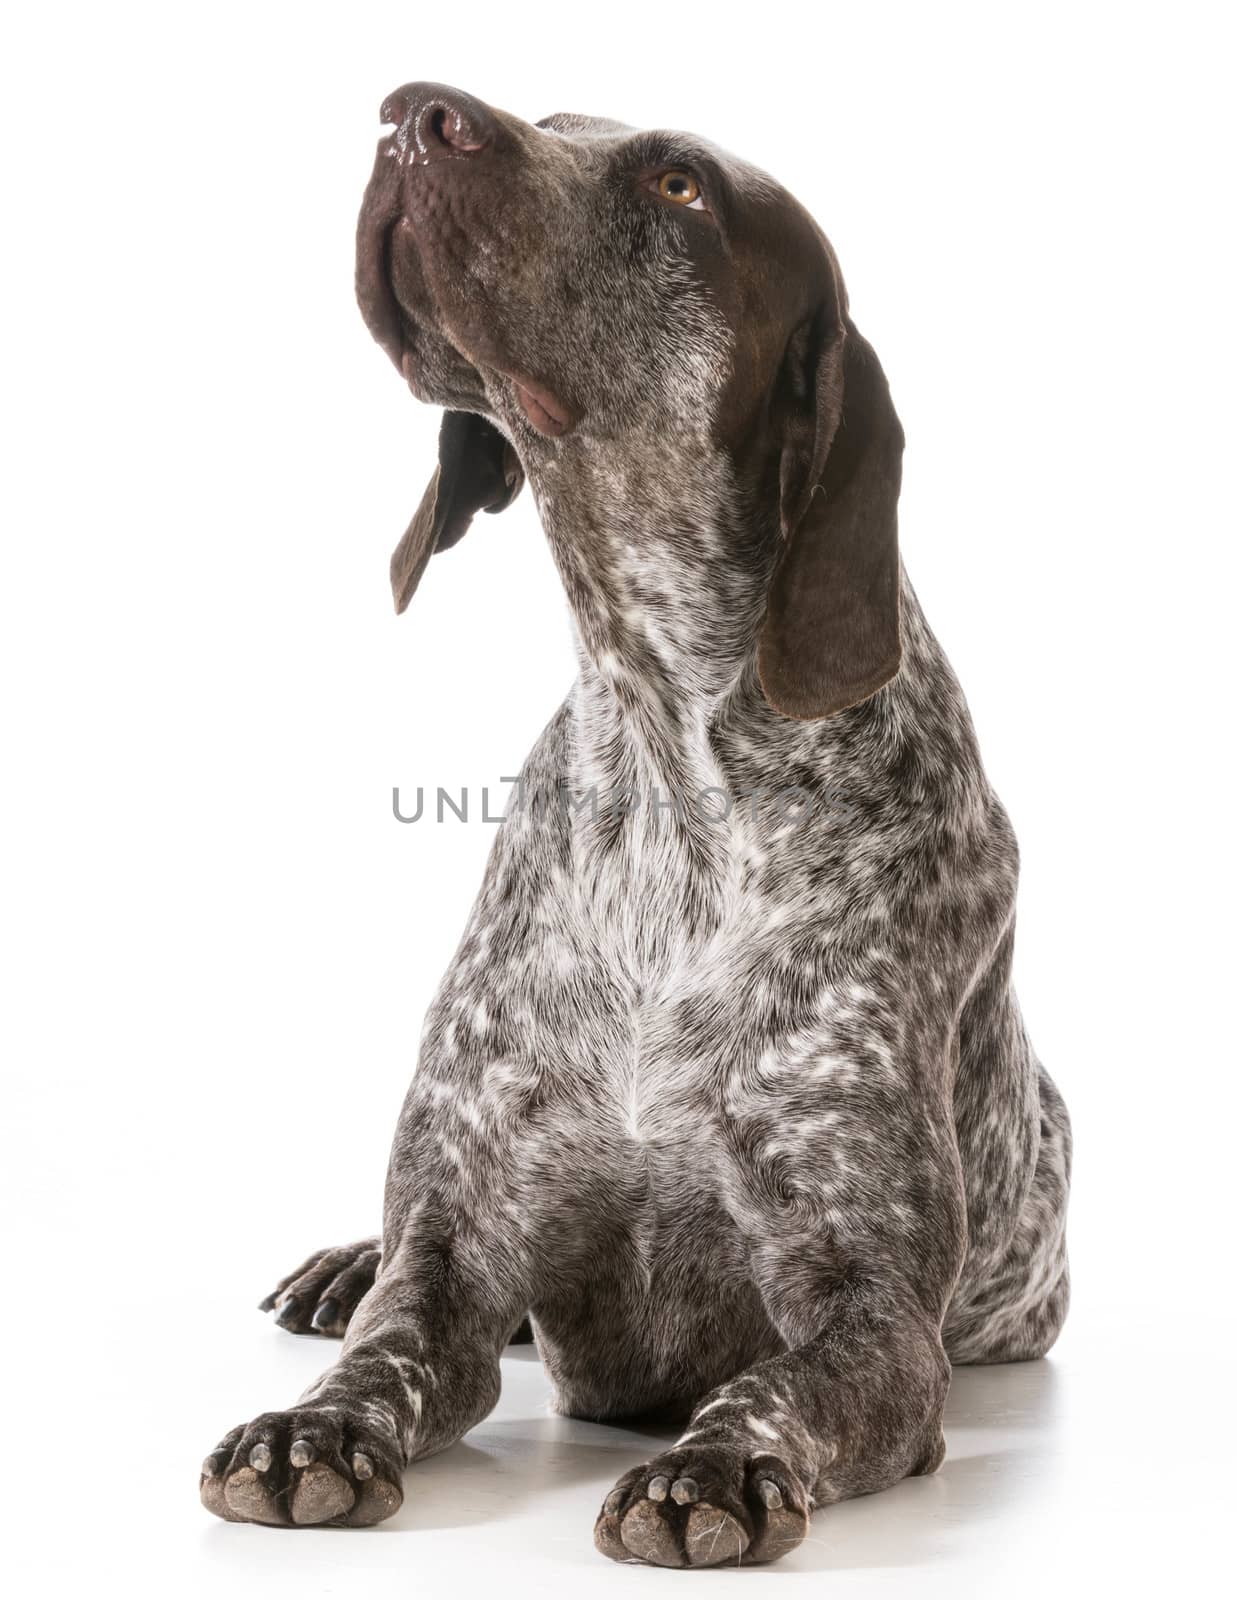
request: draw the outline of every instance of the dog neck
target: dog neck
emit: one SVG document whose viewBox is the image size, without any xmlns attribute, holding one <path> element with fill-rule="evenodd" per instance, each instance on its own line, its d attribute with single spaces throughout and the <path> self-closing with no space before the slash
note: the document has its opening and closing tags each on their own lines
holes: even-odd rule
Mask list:
<svg viewBox="0 0 1237 1600">
<path fill-rule="evenodd" d="M 651 781 L 676 786 L 718 781 L 707 753 L 709 727 L 751 665 L 778 543 L 778 513 L 738 483 L 728 458 L 703 439 L 674 436 L 608 451 L 595 443 L 530 465 L 530 481 L 572 613 L 581 674 L 575 698 L 583 720 L 599 741 L 620 739 L 630 746 Z"/>
<path fill-rule="evenodd" d="M 727 693 L 753 651 L 778 544 L 776 507 L 763 508 L 737 480 L 727 457 L 705 444 L 676 436 L 668 440 L 650 439 L 642 451 L 625 438 L 621 451 L 594 446 L 539 463 L 529 471 L 533 490 L 571 610 L 582 655 L 623 707 L 641 694 L 712 704 Z M 666 470 L 677 453 L 685 462 L 679 477 Z"/>
</svg>

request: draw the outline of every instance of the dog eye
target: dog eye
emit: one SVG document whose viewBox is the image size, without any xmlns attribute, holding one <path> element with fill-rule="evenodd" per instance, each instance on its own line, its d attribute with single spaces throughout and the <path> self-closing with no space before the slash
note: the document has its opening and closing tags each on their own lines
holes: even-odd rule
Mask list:
<svg viewBox="0 0 1237 1600">
<path fill-rule="evenodd" d="M 684 169 L 670 169 L 659 176 L 656 181 L 656 192 L 666 199 L 692 209 L 702 210 L 706 209 L 698 181 L 692 173 Z"/>
</svg>

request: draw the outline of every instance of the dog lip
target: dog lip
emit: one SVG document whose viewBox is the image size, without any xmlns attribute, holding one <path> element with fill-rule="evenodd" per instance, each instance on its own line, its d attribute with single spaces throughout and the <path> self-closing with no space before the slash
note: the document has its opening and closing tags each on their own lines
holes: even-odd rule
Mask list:
<svg viewBox="0 0 1237 1600">
<path fill-rule="evenodd" d="M 559 398 L 545 386 L 524 376 L 509 372 L 505 374 L 515 387 L 517 399 L 529 422 L 538 432 L 547 437 L 560 437 L 574 429 L 577 420 Z"/>
<path fill-rule="evenodd" d="M 391 268 L 391 247 L 396 234 L 404 230 L 416 234 L 400 195 L 376 187 L 367 193 L 358 228 L 357 294 L 364 318 L 374 337 L 415 394 L 416 361 L 408 346 L 403 310 L 393 287 Z M 473 341 L 461 339 L 449 326 L 440 309 L 438 314 L 443 334 L 472 365 L 489 365 L 512 383 L 519 404 L 531 426 L 544 437 L 562 438 L 577 425 L 578 417 L 547 385 L 503 364 L 499 353 L 471 347 Z"/>
<path fill-rule="evenodd" d="M 363 315 L 372 335 L 399 371 L 405 371 L 406 351 L 401 314 L 389 276 L 389 250 L 391 238 L 400 216 L 390 207 L 362 217 L 356 279 L 357 296 Z"/>
</svg>

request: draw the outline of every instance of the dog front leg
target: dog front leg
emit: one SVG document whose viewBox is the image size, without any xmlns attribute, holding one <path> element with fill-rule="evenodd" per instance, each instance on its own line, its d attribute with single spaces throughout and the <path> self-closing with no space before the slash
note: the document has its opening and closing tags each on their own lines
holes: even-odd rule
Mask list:
<svg viewBox="0 0 1237 1600">
<path fill-rule="evenodd" d="M 517 1250 L 501 1250 L 455 1225 L 441 1226 L 422 1211 L 394 1242 L 386 1240 L 380 1277 L 352 1319 L 339 1360 L 289 1411 L 266 1413 L 230 1431 L 204 1462 L 201 1491 L 205 1506 L 227 1520 L 300 1525 L 329 1523 L 363 1527 L 392 1515 L 402 1503 L 401 1474 L 406 1464 L 450 1445 L 494 1407 L 500 1388 L 499 1354 L 527 1308 L 530 1293 L 519 1275 Z"/>
<path fill-rule="evenodd" d="M 702 1398 L 676 1445 L 622 1478 L 605 1502 L 594 1532 L 599 1550 L 614 1559 L 677 1567 L 759 1563 L 775 1560 L 803 1541 L 812 1507 L 885 1488 L 910 1475 L 932 1472 L 943 1458 L 942 1416 L 951 1373 L 941 1339 L 941 1321 L 964 1253 L 965 1229 L 961 1183 L 947 1123 L 928 1131 L 916 1160 L 899 1164 L 882 1183 L 873 1167 L 862 1173 L 848 1197 L 831 1180 L 828 1206 L 810 1202 L 811 1183 L 795 1184 L 793 1165 L 782 1171 L 782 1189 L 754 1207 L 750 1187 L 741 1207 L 752 1233 L 752 1266 L 772 1319 L 788 1344 L 786 1352 L 755 1365 Z M 908 1209 L 907 1183 L 924 1209 L 916 1219 Z M 821 1172 L 821 1152 L 815 1151 L 812 1171 Z"/>
</svg>

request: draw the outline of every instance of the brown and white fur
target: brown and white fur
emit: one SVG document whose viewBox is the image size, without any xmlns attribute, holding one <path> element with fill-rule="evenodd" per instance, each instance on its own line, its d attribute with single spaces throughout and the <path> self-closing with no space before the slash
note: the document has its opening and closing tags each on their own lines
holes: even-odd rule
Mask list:
<svg viewBox="0 0 1237 1600">
<path fill-rule="evenodd" d="M 773 180 L 697 139 L 564 115 L 534 127 L 438 84 L 412 84 L 392 95 L 358 231 L 358 293 L 367 322 L 419 398 L 445 406 L 438 471 L 392 563 L 398 607 L 406 605 L 430 558 L 530 483 L 574 616 L 580 676 L 530 755 L 464 936 L 433 1004 L 391 1155 L 382 1238 L 312 1258 L 268 1301 L 296 1331 L 347 1332 L 339 1362 L 294 1407 L 234 1428 L 205 1461 L 201 1496 L 223 1518 L 273 1523 L 374 1523 L 399 1507 L 405 1466 L 454 1442 L 496 1403 L 501 1349 L 528 1315 L 563 1413 L 597 1420 L 681 1414 L 679 1442 L 623 1476 L 602 1507 L 594 1537 L 604 1555 L 674 1567 L 771 1561 L 803 1539 L 811 1509 L 936 1468 L 951 1364 L 1039 1357 L 1059 1332 L 1069 1298 L 1064 1231 L 1071 1139 L 1064 1105 L 1031 1049 L 1010 983 L 1018 851 L 1005 813 L 986 780 L 963 696 L 900 568 L 895 527 L 902 435 L 877 358 L 853 326 L 833 251 L 807 214 Z"/>
</svg>

